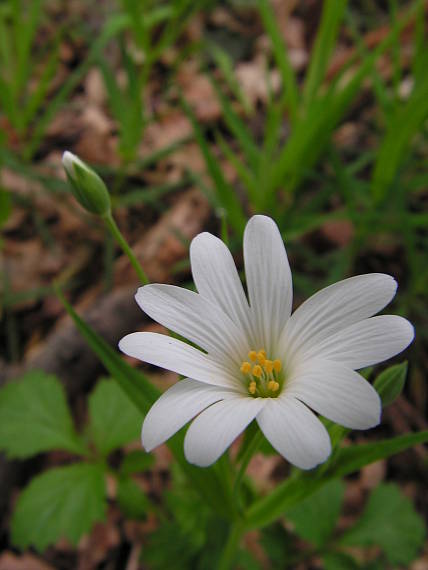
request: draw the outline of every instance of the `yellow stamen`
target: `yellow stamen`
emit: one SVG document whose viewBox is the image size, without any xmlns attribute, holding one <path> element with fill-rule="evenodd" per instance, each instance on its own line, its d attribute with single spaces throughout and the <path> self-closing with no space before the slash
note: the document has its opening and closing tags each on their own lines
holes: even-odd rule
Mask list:
<svg viewBox="0 0 428 570">
<path fill-rule="evenodd" d="M 240 369 L 242 373 L 246 374 L 250 372 L 251 370 L 251 365 L 250 363 L 245 361 L 246 362 L 243 362 Z"/>
<path fill-rule="evenodd" d="M 274 365 L 273 361 L 269 360 L 265 360 L 264 365 L 265 372 L 269 374 L 272 373 Z"/>
<path fill-rule="evenodd" d="M 277 359 L 273 361 L 273 368 L 277 373 L 281 371 L 282 365 L 281 360 Z"/>
<path fill-rule="evenodd" d="M 270 391 L 274 392 L 278 391 L 279 387 L 279 383 L 273 380 L 272 380 L 268 382 L 267 387 Z"/>
<path fill-rule="evenodd" d="M 260 365 L 255 365 L 253 368 L 252 373 L 256 378 L 260 378 L 262 374 L 262 369 Z"/>
<path fill-rule="evenodd" d="M 257 360 L 257 352 L 253 350 L 248 353 L 248 356 L 251 361 L 254 362 Z"/>
<path fill-rule="evenodd" d="M 248 390 L 251 395 L 255 394 L 256 390 L 256 383 L 257 382 L 253 381 L 249 384 Z"/>
</svg>

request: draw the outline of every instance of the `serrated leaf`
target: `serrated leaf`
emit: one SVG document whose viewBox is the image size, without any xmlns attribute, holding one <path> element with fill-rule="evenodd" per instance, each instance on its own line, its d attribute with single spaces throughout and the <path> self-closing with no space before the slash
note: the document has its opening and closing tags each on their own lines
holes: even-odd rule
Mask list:
<svg viewBox="0 0 428 570">
<path fill-rule="evenodd" d="M 93 441 L 100 452 L 105 455 L 127 443 L 139 439 L 140 435 L 142 419 L 142 414 L 116 383 L 112 380 L 101 380 L 97 385 L 89 398 L 89 405 L 90 421 L 88 429 Z"/>
<path fill-rule="evenodd" d="M 322 547 L 330 537 L 334 530 L 341 509 L 345 487 L 344 483 L 340 480 L 332 480 L 306 499 L 286 511 L 286 517 L 293 522 L 295 528 L 295 532 L 304 539 L 318 547 Z"/>
<path fill-rule="evenodd" d="M 86 450 L 75 431 L 63 388 L 56 377 L 48 375 L 41 371 L 33 371 L 28 373 L 19 380 L 9 383 L 0 390 L 0 449 L 4 450 L 9 457 L 18 458 L 30 457 L 41 452 L 57 449 L 61 449 L 80 454 L 85 454 Z"/>
<path fill-rule="evenodd" d="M 126 476 L 122 476 L 118 478 L 117 496 L 117 500 L 120 507 L 125 515 L 130 518 L 137 519 L 143 519 L 147 513 L 149 506 L 149 502 L 143 491 L 131 477 Z"/>
<path fill-rule="evenodd" d="M 378 375 L 374 383 L 374 387 L 381 398 L 383 407 L 390 405 L 400 394 L 404 388 L 407 372 L 407 361 L 390 367 L 389 367 Z"/>
<path fill-rule="evenodd" d="M 80 463 L 50 470 L 34 478 L 19 497 L 12 519 L 11 529 L 13 543 L 23 549 L 33 545 L 38 551 L 42 551 L 49 545 L 55 544 L 60 538 L 66 537 L 72 544 L 76 544 L 82 535 L 89 531 L 94 523 L 104 519 L 106 503 L 105 496 L 104 470 L 102 466 L 93 464 Z"/>
<path fill-rule="evenodd" d="M 402 494 L 397 486 L 393 484 L 382 484 L 372 493 L 362 515 L 355 525 L 341 538 L 341 544 L 349 546 L 368 546 L 375 545 L 380 546 L 385 553 L 391 564 L 409 564 L 416 556 L 419 549 L 423 546 L 426 530 L 422 518 L 416 513 L 410 500 Z"/>
<path fill-rule="evenodd" d="M 124 458 L 121 464 L 120 469 L 120 473 L 123 475 L 130 475 L 134 473 L 139 473 L 143 472 L 149 468 L 153 465 L 155 461 L 154 456 L 142 450 L 136 450 L 127 454 Z"/>
</svg>

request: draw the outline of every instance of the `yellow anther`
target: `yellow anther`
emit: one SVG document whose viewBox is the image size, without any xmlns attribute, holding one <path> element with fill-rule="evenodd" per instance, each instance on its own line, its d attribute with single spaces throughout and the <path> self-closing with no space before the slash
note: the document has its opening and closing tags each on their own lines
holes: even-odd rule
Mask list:
<svg viewBox="0 0 428 570">
<path fill-rule="evenodd" d="M 257 352 L 253 350 L 248 353 L 248 356 L 251 361 L 254 362 L 257 360 Z"/>
<path fill-rule="evenodd" d="M 274 365 L 273 361 L 269 360 L 265 360 L 264 365 L 265 372 L 269 374 L 272 373 Z"/>
<path fill-rule="evenodd" d="M 277 359 L 273 361 L 273 367 L 276 372 L 280 372 L 282 367 L 282 364 L 280 359 Z"/>
<path fill-rule="evenodd" d="M 249 393 L 253 395 L 256 391 L 256 382 L 252 381 L 249 385 L 248 389 Z"/>
<path fill-rule="evenodd" d="M 243 362 L 240 369 L 242 373 L 246 374 L 250 372 L 251 370 L 251 365 L 250 363 L 245 361 L 246 362 Z"/>
<path fill-rule="evenodd" d="M 262 374 L 262 369 L 260 365 L 257 365 L 253 366 L 252 374 L 257 378 L 260 378 Z"/>
<path fill-rule="evenodd" d="M 268 382 L 267 387 L 270 391 L 274 392 L 278 391 L 279 387 L 279 383 L 273 380 L 272 380 Z"/>
</svg>

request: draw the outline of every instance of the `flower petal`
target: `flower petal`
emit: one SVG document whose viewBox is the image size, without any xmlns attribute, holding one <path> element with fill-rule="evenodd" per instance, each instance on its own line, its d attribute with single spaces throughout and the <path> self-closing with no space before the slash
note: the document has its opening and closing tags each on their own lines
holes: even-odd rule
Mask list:
<svg viewBox="0 0 428 570">
<path fill-rule="evenodd" d="M 215 462 L 238 436 L 257 415 L 266 403 L 267 399 L 235 396 L 229 399 L 220 401 L 208 408 L 195 419 L 190 426 L 184 439 L 184 452 L 188 461 L 201 467 L 205 467 Z"/>
<path fill-rule="evenodd" d="M 382 315 L 361 321 L 325 339 L 315 346 L 309 352 L 310 357 L 317 357 L 341 363 L 353 369 L 357 369 L 372 365 L 388 359 L 404 350 L 412 341 L 414 337 L 414 329 L 410 322 L 400 316 L 388 315 Z"/>
<path fill-rule="evenodd" d="M 331 443 L 327 430 L 314 414 L 303 404 L 294 398 L 283 395 L 275 399 L 268 399 L 265 407 L 257 417 L 258 422 L 261 429 L 274 448 L 286 459 L 291 463 L 302 469 L 311 469 L 326 460 L 331 452 Z"/>
<path fill-rule="evenodd" d="M 190 254 L 193 279 L 199 294 L 210 300 L 232 319 L 235 324 L 245 331 L 250 347 L 254 342 L 251 329 L 249 315 L 249 305 L 232 256 L 227 246 L 219 239 L 210 233 L 205 232 L 196 236 L 191 243 Z"/>
<path fill-rule="evenodd" d="M 233 391 L 222 390 L 190 379 L 184 379 L 171 387 L 159 398 L 149 411 L 143 423 L 142 432 L 142 442 L 144 447 L 148 452 L 164 442 L 177 432 L 182 427 L 200 412 L 215 402 L 234 395 Z"/>
<path fill-rule="evenodd" d="M 120 350 L 128 355 L 153 365 L 164 368 L 205 383 L 217 386 L 229 387 L 243 390 L 243 386 L 236 377 L 232 376 L 222 365 L 212 361 L 209 357 L 199 350 L 181 341 L 163 334 L 144 332 L 136 332 L 125 336 L 119 343 Z"/>
<path fill-rule="evenodd" d="M 244 335 L 228 316 L 209 300 L 196 293 L 183 288 L 170 285 L 157 284 L 144 286 L 139 288 L 136 295 L 137 302 L 144 311 L 155 320 L 193 342 L 211 354 L 226 360 L 233 366 L 239 363 L 248 350 Z"/>
<path fill-rule="evenodd" d="M 381 412 L 381 400 L 375 389 L 359 374 L 344 365 L 318 359 L 305 362 L 296 372 L 295 376 L 289 379 L 286 389 L 286 394 L 302 401 L 308 406 L 329 419 L 343 426 L 353 429 L 369 429 L 379 424 Z"/>
<path fill-rule="evenodd" d="M 276 343 L 285 324 L 290 316 L 292 303 L 292 279 L 288 261 L 281 235 L 274 221 L 266 216 L 257 215 L 252 217 L 246 227 L 244 235 L 244 253 L 246 280 L 252 316 L 256 328 L 259 346 L 254 349 L 263 347 L 272 354 L 276 351 Z"/>
<path fill-rule="evenodd" d="M 280 343 L 290 358 L 300 348 L 305 351 L 314 347 L 320 342 L 330 336 L 357 322 L 367 318 L 378 312 L 391 301 L 395 294 L 397 285 L 395 281 L 391 276 L 375 273 L 358 276 L 343 280 L 319 291 L 302 304 L 293 314 L 285 327 Z"/>
</svg>

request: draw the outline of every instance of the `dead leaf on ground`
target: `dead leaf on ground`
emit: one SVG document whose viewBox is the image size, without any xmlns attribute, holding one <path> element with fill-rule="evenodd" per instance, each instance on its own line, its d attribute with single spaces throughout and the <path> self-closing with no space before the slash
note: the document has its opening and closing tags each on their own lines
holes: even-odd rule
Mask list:
<svg viewBox="0 0 428 570">
<path fill-rule="evenodd" d="M 0 555 L 0 570 L 55 570 L 52 566 L 48 564 L 44 561 L 37 557 L 31 554 L 24 554 L 21 556 L 16 555 L 10 552 L 5 552 Z"/>
</svg>

